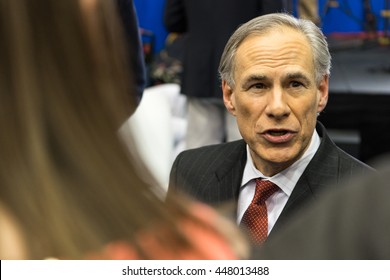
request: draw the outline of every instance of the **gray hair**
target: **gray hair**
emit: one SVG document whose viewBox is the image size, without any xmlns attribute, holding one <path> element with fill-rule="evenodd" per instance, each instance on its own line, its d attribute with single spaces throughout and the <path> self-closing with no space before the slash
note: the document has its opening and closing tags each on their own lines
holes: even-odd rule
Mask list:
<svg viewBox="0 0 390 280">
<path fill-rule="evenodd" d="M 235 58 L 237 50 L 241 43 L 250 35 L 264 35 L 274 28 L 283 27 L 289 27 L 302 33 L 306 37 L 310 44 L 312 49 L 315 69 L 315 78 L 318 85 L 323 77 L 323 76 L 330 75 L 331 59 L 326 38 L 320 29 L 313 22 L 303 19 L 298 19 L 286 13 L 274 13 L 260 16 L 255 18 L 240 26 L 233 34 L 228 41 L 226 45 L 220 61 L 219 70 L 220 78 L 226 81 L 229 86 L 234 87 L 234 78 Z"/>
</svg>

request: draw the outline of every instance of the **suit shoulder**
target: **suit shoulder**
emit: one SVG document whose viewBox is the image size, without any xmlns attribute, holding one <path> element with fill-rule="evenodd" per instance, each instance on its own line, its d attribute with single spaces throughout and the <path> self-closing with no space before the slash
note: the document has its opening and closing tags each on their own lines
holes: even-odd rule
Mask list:
<svg viewBox="0 0 390 280">
<path fill-rule="evenodd" d="M 322 138 L 320 147 L 318 151 L 317 163 L 323 166 L 324 164 L 337 166 L 338 171 L 342 174 L 349 173 L 353 173 L 357 174 L 358 172 L 367 173 L 371 171 L 374 172 L 375 170 L 371 167 L 358 159 L 349 154 L 336 145 L 331 139 L 327 133 L 324 127 L 321 123 L 317 123 L 317 130 Z"/>
<path fill-rule="evenodd" d="M 217 170 L 227 170 L 246 158 L 246 143 L 242 140 L 232 142 L 207 146 L 183 151 L 176 158 L 172 170 L 173 173 L 187 174 L 196 174 L 213 173 Z"/>
<path fill-rule="evenodd" d="M 340 160 L 340 164 L 341 168 L 346 168 L 350 169 L 352 168 L 357 170 L 361 170 L 363 172 L 375 172 L 375 169 L 367 164 L 354 157 L 343 150 L 341 148 L 337 147 L 337 152 L 339 156 Z"/>
<path fill-rule="evenodd" d="M 212 157 L 216 155 L 217 154 L 223 154 L 227 156 L 232 153 L 239 151 L 240 151 L 245 148 L 246 143 L 242 140 L 236 140 L 238 141 L 234 141 L 220 144 L 210 145 L 192 149 L 189 149 L 181 152 L 178 157 L 188 157 L 188 156 L 192 157 L 196 156 L 207 157 Z"/>
</svg>

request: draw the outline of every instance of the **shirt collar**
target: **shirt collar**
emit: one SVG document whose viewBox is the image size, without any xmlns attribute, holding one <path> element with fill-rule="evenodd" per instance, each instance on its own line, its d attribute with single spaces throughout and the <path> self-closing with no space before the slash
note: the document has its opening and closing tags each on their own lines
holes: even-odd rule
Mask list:
<svg viewBox="0 0 390 280">
<path fill-rule="evenodd" d="M 271 177 L 268 177 L 261 173 L 254 165 L 253 160 L 250 154 L 248 145 L 246 145 L 247 155 L 247 159 L 242 178 L 241 188 L 243 188 L 252 180 L 260 177 L 269 180 L 278 186 L 283 192 L 289 196 L 301 176 L 309 163 L 314 156 L 320 145 L 321 140 L 316 130 L 314 130 L 312 138 L 308 148 L 300 159 L 290 166 L 284 170 L 278 173 Z"/>
</svg>

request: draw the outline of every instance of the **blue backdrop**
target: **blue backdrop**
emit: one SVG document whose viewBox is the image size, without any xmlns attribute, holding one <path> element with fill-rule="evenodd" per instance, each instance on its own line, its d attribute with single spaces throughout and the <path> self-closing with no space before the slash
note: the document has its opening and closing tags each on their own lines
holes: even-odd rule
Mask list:
<svg viewBox="0 0 390 280">
<path fill-rule="evenodd" d="M 163 7 L 166 0 L 134 0 L 134 2 L 139 20 L 139 24 L 141 28 L 151 31 L 155 37 L 155 47 L 154 51 L 156 52 L 160 50 L 164 47 L 165 40 L 167 35 L 167 32 L 164 27 L 163 22 Z M 151 38 L 143 38 L 147 40 Z"/>
<path fill-rule="evenodd" d="M 339 32 L 360 32 L 364 30 L 363 20 L 364 18 L 363 0 L 341 0 L 335 1 L 319 0 L 319 13 L 322 20 L 322 28 L 325 34 L 329 35 L 330 33 Z M 163 8 L 165 0 L 134 0 L 139 20 L 140 26 L 145 29 L 152 31 L 155 38 L 155 47 L 154 52 L 157 52 L 163 48 L 167 34 L 167 32 L 163 25 Z M 384 26 L 384 20 L 380 15 L 385 6 L 385 0 L 370 0 L 372 8 L 377 20 L 377 30 L 383 30 Z M 333 7 L 325 8 L 329 2 L 337 3 L 338 7 Z M 294 0 L 295 3 L 299 0 Z M 149 38 L 144 39 L 148 40 Z"/>
<path fill-rule="evenodd" d="M 335 32 L 359 32 L 364 31 L 364 9 L 362 0 L 346 0 L 332 1 L 338 3 L 338 8 L 333 8 L 331 7 L 327 9 L 325 8 L 327 3 L 331 1 L 321 0 L 319 2 L 319 10 L 322 21 L 322 26 L 323 32 L 327 34 Z M 377 22 L 377 30 L 383 30 L 384 25 L 384 21 L 381 16 L 381 12 L 385 7 L 385 0 L 370 0 L 371 6 Z"/>
</svg>

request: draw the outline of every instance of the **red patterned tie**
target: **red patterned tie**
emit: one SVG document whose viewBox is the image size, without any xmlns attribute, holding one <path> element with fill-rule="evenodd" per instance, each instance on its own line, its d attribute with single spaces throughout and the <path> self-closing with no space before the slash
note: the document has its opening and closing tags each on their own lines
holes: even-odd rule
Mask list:
<svg viewBox="0 0 390 280">
<path fill-rule="evenodd" d="M 245 212 L 242 219 L 240 224 L 244 226 L 248 230 L 253 242 L 256 244 L 261 244 L 266 240 L 268 233 L 268 219 L 267 210 L 265 202 L 269 197 L 279 189 L 278 186 L 271 182 L 260 179 L 256 179 L 256 187 L 255 194 L 253 198 L 251 203 Z"/>
</svg>

